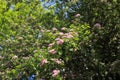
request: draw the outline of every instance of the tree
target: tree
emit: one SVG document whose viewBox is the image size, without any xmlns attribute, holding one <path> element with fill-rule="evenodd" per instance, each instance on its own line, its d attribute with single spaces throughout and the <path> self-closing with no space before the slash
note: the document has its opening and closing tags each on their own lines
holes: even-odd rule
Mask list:
<svg viewBox="0 0 120 80">
<path fill-rule="evenodd" d="M 101 0 L 97 1 L 97 0 L 92 1 L 86 0 L 64 0 L 56 1 L 55 5 L 46 7 L 42 6 L 42 2 L 37 0 L 28 0 L 26 1 L 22 0 L 2 1 L 0 0 L 0 26 L 1 24 L 0 31 L 0 62 L 1 66 L 0 71 L 0 76 L 1 80 L 4 79 L 30 79 L 37 78 L 35 79 L 66 80 L 90 80 L 88 79 L 97 80 L 115 80 L 119 79 L 120 75 L 120 38 L 119 33 L 120 35 L 120 30 L 119 23 L 120 25 L 119 14 L 119 1 L 117 0 L 109 1 L 105 0 Z M 67 14 L 66 16 L 65 18 L 65 14 Z"/>
</svg>

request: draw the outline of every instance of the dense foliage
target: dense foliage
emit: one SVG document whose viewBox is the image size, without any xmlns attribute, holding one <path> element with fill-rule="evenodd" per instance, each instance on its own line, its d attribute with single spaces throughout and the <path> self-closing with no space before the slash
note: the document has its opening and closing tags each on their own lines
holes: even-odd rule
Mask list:
<svg viewBox="0 0 120 80">
<path fill-rule="evenodd" d="M 40 80 L 120 80 L 120 18 L 119 20 L 120 14 L 120 5 L 118 0 L 92 0 L 94 1 L 86 0 L 64 0 L 56 1 L 52 0 L 55 5 L 51 6 L 42 6 L 44 0 L 39 1 L 39 0 L 0 0 L 0 58 L 0 80 Z"/>
</svg>

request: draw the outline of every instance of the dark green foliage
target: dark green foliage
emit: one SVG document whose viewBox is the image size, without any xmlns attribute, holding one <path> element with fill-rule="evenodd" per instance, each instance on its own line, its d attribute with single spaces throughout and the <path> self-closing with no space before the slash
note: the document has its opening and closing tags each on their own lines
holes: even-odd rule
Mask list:
<svg viewBox="0 0 120 80">
<path fill-rule="evenodd" d="M 88 66 L 92 65 L 92 68 L 88 68 L 88 70 L 92 70 L 91 74 L 95 75 L 90 77 L 93 78 L 96 80 L 116 80 L 118 79 L 119 80 L 120 74 L 120 70 L 118 66 L 114 67 L 115 70 L 110 70 L 113 69 L 113 68 L 112 64 L 116 63 L 119 67 L 120 65 L 119 63 L 120 57 L 120 18 L 119 20 L 120 14 L 119 15 L 120 9 L 120 1 L 118 0 L 92 0 L 94 1 L 86 0 L 75 0 L 77 1 L 71 0 L 72 1 L 64 0 L 60 0 L 66 5 L 64 6 L 69 6 L 68 12 L 69 20 L 70 21 L 74 20 L 74 16 L 77 14 L 80 14 L 81 16 L 80 23 L 81 23 L 85 22 L 90 24 L 91 28 L 92 36 L 91 41 L 86 44 L 89 44 L 85 46 L 91 46 L 84 49 L 89 51 L 85 53 L 93 54 L 94 55 L 93 58 L 97 61 L 97 65 L 95 62 L 93 67 L 90 59 L 90 61 L 88 64 L 87 62 L 85 63 L 89 65 Z M 81 73 L 84 77 L 83 80 L 85 79 L 86 80 L 87 75 L 86 75 L 83 73 L 79 72 L 80 75 Z M 77 74 L 77 71 L 80 71 L 75 69 L 76 73 L 74 74 Z M 101 26 L 96 26 L 94 25 L 98 24 Z M 81 80 L 81 76 L 78 75 L 78 76 Z M 76 69 L 81 68 L 77 66 Z M 75 61 L 79 61 L 79 59 L 75 60 Z M 90 57 L 90 55 L 86 55 L 89 57 Z M 82 69 L 83 71 L 84 73 L 84 69 Z M 85 70 L 88 72 L 90 71 Z M 74 59 L 73 62 L 74 63 Z M 80 62 L 76 62 L 78 63 Z M 75 63 L 74 65 L 76 65 Z M 89 80 L 89 78 L 87 79 Z"/>
</svg>

